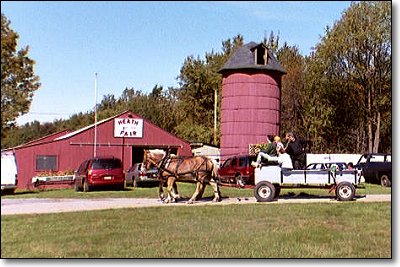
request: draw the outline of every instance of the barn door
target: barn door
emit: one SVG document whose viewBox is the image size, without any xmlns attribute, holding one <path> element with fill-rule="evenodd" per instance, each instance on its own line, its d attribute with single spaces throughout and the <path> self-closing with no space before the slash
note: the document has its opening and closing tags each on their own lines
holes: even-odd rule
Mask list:
<svg viewBox="0 0 400 267">
<path fill-rule="evenodd" d="M 143 161 L 144 153 L 144 148 L 142 148 L 134 147 L 133 145 L 132 150 L 132 161 L 131 165 L 136 164 L 134 163 L 139 163 Z"/>
</svg>

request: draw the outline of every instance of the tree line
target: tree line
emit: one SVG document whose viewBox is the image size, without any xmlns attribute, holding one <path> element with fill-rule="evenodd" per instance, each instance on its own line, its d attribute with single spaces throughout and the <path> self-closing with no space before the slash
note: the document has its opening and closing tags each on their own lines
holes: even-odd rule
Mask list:
<svg viewBox="0 0 400 267">
<path fill-rule="evenodd" d="M 311 144 L 309 152 L 316 153 L 342 153 L 391 152 L 392 135 L 391 100 L 391 2 L 362 1 L 353 3 L 331 27 L 326 27 L 324 35 L 309 55 L 303 56 L 296 45 L 290 45 L 285 42 L 281 45 L 278 35 L 272 33 L 261 40 L 274 54 L 287 72 L 282 78 L 281 111 L 281 137 L 289 130 Z M 189 141 L 198 141 L 219 146 L 221 93 L 222 87 L 222 76 L 217 72 L 237 48 L 244 44 L 244 37 L 239 34 L 222 42 L 221 52 L 210 51 L 202 57 L 187 56 L 177 77 L 179 86 L 166 88 L 156 84 L 149 94 L 133 88 L 125 88 L 120 96 L 105 95 L 97 107 L 99 121 L 129 110 L 149 120 L 165 130 Z M 49 134 L 66 129 L 75 130 L 94 123 L 94 111 L 72 115 L 68 120 L 56 120 L 51 123 L 40 123 L 36 121 L 20 126 L 14 125 L 15 115 L 3 123 L 3 54 L 3 13 L 2 16 L 2 148 L 12 147 Z M 214 138 L 214 92 L 218 94 L 217 113 L 217 139 Z"/>
</svg>

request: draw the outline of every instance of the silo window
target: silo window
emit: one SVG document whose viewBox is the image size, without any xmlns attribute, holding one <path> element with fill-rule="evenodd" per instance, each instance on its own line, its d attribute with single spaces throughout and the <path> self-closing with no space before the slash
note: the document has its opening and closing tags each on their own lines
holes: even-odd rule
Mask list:
<svg viewBox="0 0 400 267">
<path fill-rule="evenodd" d="M 267 63 L 267 52 L 265 48 L 266 47 L 260 46 L 258 47 L 257 47 L 255 55 L 256 59 L 256 64 L 259 65 L 266 65 Z"/>
</svg>

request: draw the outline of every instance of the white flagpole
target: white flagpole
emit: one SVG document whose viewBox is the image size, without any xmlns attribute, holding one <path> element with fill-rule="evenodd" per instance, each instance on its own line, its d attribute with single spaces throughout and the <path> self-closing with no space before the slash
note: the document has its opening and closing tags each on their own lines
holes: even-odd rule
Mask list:
<svg viewBox="0 0 400 267">
<path fill-rule="evenodd" d="M 94 114 L 95 118 L 94 135 L 94 152 L 93 150 L 94 157 L 96 157 L 97 141 L 97 73 L 95 73 L 94 89 L 95 93 L 95 101 Z"/>
</svg>

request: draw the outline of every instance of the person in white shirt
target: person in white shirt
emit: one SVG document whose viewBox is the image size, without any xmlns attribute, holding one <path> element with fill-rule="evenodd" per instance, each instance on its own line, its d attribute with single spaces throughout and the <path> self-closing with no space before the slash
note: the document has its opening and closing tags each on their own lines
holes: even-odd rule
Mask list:
<svg viewBox="0 0 400 267">
<path fill-rule="evenodd" d="M 290 155 L 286 153 L 282 143 L 278 143 L 277 148 L 278 156 L 276 157 L 267 155 L 264 157 L 268 159 L 268 161 L 276 161 L 279 163 L 282 170 L 292 170 L 293 168 L 292 161 Z M 258 162 L 252 162 L 252 164 L 250 164 L 254 167 L 260 167 L 260 162 L 256 161 Z"/>
</svg>

